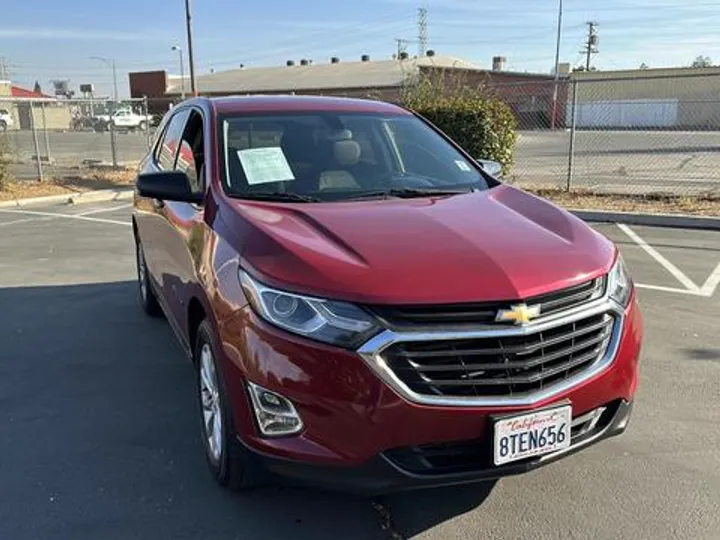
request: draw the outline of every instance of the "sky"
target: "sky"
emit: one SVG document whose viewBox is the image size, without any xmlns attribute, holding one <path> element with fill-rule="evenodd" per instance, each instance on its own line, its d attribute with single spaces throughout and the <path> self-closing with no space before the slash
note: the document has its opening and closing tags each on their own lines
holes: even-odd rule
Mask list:
<svg viewBox="0 0 720 540">
<path fill-rule="evenodd" d="M 344 0 L 267 0 L 250 2 L 239 0 L 192 0 L 196 72 L 201 73 L 230 69 L 243 64 L 247 67 L 283 65 L 289 59 L 311 58 L 317 64 L 337 55 L 343 61 L 358 60 L 363 53 L 375 59 L 388 59 L 397 49 L 396 38 L 410 40 L 406 48 L 412 55 L 417 51 L 417 9 L 423 4 L 428 10 L 429 47 L 439 54 L 459 57 L 489 69 L 494 55 L 506 56 L 508 70 L 549 73 L 554 64 L 558 0 L 365 0 L 359 2 Z M 127 72 L 162 69 L 179 74 L 179 54 L 171 49 L 174 44 L 186 49 L 184 0 L 130 0 L 104 2 L 95 0 L 35 0 L 31 2 L 9 1 L 0 20 L 0 56 L 8 67 L 14 83 L 31 88 L 37 79 L 44 91 L 52 90 L 52 79 L 69 79 L 73 89 L 84 83 L 94 83 L 98 95 L 112 94 L 112 72 L 108 63 L 90 57 L 99 57 L 116 62 L 120 96 L 129 95 Z M 588 21 L 597 21 L 600 53 L 593 57 L 593 65 L 602 70 L 637 68 L 642 62 L 651 67 L 687 66 L 700 54 L 720 62 L 720 0 L 564 0 L 561 61 L 580 65 Z"/>
</svg>

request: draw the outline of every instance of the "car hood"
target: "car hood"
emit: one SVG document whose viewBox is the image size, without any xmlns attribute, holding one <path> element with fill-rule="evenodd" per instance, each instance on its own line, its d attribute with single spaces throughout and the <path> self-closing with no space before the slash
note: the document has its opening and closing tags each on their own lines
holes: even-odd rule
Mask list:
<svg viewBox="0 0 720 540">
<path fill-rule="evenodd" d="M 257 278 L 272 286 L 303 293 L 364 303 L 404 304 L 451 303 L 522 299 L 578 284 L 607 272 L 615 257 L 615 246 L 579 219 L 544 200 L 504 184 L 490 190 L 446 197 L 303 204 L 285 204 L 232 200 L 229 225 L 237 241 L 242 265 Z"/>
</svg>

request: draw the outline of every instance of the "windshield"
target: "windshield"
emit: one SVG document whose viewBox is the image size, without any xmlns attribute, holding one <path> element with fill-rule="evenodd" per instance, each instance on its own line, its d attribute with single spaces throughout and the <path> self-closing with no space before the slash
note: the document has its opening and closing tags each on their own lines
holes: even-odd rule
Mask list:
<svg viewBox="0 0 720 540">
<path fill-rule="evenodd" d="M 434 192 L 462 192 L 488 188 L 488 183 L 475 165 L 430 127 L 417 117 L 406 115 L 311 113 L 307 114 L 281 114 L 269 116 L 242 116 L 225 118 L 222 123 L 225 169 L 225 187 L 229 195 L 252 198 L 275 198 L 288 201 L 342 200 L 378 196 L 425 196 Z"/>
</svg>

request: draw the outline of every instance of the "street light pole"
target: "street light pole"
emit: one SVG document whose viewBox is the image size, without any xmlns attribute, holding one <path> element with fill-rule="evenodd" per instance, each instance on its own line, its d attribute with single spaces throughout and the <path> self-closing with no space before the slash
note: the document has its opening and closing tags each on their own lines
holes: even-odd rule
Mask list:
<svg viewBox="0 0 720 540">
<path fill-rule="evenodd" d="M 185 0 L 186 21 L 188 50 L 188 57 L 190 77 L 191 92 L 193 96 L 198 96 L 195 76 L 195 72 L 193 50 L 192 27 L 191 0 Z"/>
<path fill-rule="evenodd" d="M 554 83 L 551 124 L 551 128 L 555 129 L 556 122 L 558 103 L 559 68 L 560 54 L 562 30 L 563 4 L 563 0 L 559 0 L 557 23 L 557 32 L 556 49 L 554 75 Z"/>
<path fill-rule="evenodd" d="M 115 60 L 110 60 L 106 58 L 93 56 L 92 59 L 100 61 L 112 68 L 113 82 L 113 95 L 114 107 L 110 110 L 113 112 L 118 103 L 118 86 L 116 66 Z M 116 136 L 113 115 L 111 112 L 109 125 L 111 142 L 112 165 L 114 169 L 118 169 L 117 153 Z"/>
<path fill-rule="evenodd" d="M 182 48 L 176 45 L 170 49 L 179 53 L 180 68 L 181 82 L 181 97 L 184 101 L 186 97 L 185 89 L 184 70 L 183 53 Z"/>
</svg>

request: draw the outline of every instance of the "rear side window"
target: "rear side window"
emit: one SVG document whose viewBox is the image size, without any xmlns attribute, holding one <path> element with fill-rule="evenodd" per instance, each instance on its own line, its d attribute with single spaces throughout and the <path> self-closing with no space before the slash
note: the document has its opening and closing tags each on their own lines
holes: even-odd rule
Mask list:
<svg viewBox="0 0 720 540">
<path fill-rule="evenodd" d="M 163 170 L 173 170 L 175 162 L 175 157 L 179 148 L 189 110 L 183 110 L 178 112 L 171 118 L 159 149 L 158 155 L 156 156 L 159 167 Z"/>
</svg>

